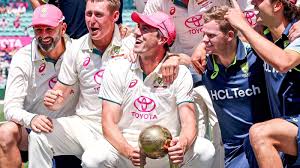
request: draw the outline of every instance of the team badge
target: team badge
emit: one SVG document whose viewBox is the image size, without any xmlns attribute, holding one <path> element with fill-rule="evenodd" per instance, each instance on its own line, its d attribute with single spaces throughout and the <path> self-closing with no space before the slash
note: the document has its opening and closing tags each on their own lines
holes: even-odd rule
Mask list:
<svg viewBox="0 0 300 168">
<path fill-rule="evenodd" d="M 153 83 L 153 87 L 156 88 L 167 88 L 167 85 L 165 85 L 162 78 L 161 77 L 157 77 L 154 81 Z"/>
<path fill-rule="evenodd" d="M 250 76 L 249 71 L 249 65 L 247 61 L 246 63 L 245 63 L 240 66 L 243 73 L 244 73 L 243 76 L 245 78 L 249 77 Z"/>
<path fill-rule="evenodd" d="M 124 54 L 121 54 L 121 50 L 122 50 L 120 46 L 113 46 L 112 51 L 111 49 L 111 54 L 110 54 L 112 58 L 114 58 L 124 56 Z"/>
</svg>

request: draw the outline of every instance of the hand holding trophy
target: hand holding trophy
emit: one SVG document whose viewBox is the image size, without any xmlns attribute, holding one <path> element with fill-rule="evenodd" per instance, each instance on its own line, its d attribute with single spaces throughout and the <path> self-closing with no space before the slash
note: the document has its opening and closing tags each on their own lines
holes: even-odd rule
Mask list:
<svg viewBox="0 0 300 168">
<path fill-rule="evenodd" d="M 167 153 L 168 155 L 168 148 L 172 139 L 172 136 L 168 129 L 158 125 L 153 125 L 148 127 L 147 127 L 140 133 L 138 143 L 139 141 L 139 146 L 141 151 L 145 156 L 150 158 L 153 159 L 158 159 L 164 157 Z M 172 164 L 171 160 L 170 163 L 170 168 L 177 168 L 180 166 Z M 144 168 L 144 166 L 140 166 L 140 168 Z"/>
</svg>

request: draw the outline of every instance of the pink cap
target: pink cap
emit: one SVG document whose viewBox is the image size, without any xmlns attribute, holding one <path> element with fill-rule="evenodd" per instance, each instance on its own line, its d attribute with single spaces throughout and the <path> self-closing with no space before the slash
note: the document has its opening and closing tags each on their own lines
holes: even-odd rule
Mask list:
<svg viewBox="0 0 300 168">
<path fill-rule="evenodd" d="M 289 0 L 291 3 L 295 5 L 297 2 L 297 0 Z"/>
<path fill-rule="evenodd" d="M 46 5 L 42 5 L 36 8 L 34 11 L 32 19 L 32 26 L 39 25 L 45 25 L 49 26 L 54 27 L 58 26 L 60 22 L 62 22 L 64 19 L 64 17 L 60 9 L 53 5 L 49 4 L 44 4 Z"/>
<path fill-rule="evenodd" d="M 170 16 L 165 13 L 161 12 L 157 12 L 147 15 L 136 12 L 133 12 L 131 15 L 132 20 L 137 23 L 145 23 L 153 27 L 158 28 L 167 39 L 167 43 L 170 47 L 174 41 L 176 36 L 176 32 L 174 23 Z"/>
</svg>

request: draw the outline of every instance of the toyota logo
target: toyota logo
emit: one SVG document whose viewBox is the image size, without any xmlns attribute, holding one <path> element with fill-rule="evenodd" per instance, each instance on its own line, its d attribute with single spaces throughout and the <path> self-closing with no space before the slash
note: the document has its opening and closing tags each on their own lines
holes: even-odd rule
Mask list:
<svg viewBox="0 0 300 168">
<path fill-rule="evenodd" d="M 103 77 L 104 71 L 104 69 L 100 69 L 102 70 L 97 71 L 94 76 L 94 81 L 98 84 L 100 85 Z"/>
<path fill-rule="evenodd" d="M 256 24 L 256 15 L 254 11 L 245 11 L 243 12 L 246 18 L 246 19 L 251 26 L 257 25 Z"/>
<path fill-rule="evenodd" d="M 55 84 L 57 83 L 57 76 L 52 77 L 49 81 L 48 84 L 48 85 L 50 89 L 53 89 Z"/>
<path fill-rule="evenodd" d="M 196 15 L 188 18 L 185 22 L 186 27 L 191 28 L 198 28 L 203 26 L 204 25 L 200 22 L 203 20 L 203 16 L 200 14 L 198 15 Z"/>
<path fill-rule="evenodd" d="M 154 110 L 156 106 L 155 101 L 150 98 L 143 96 L 141 96 L 135 100 L 134 103 L 135 108 L 139 110 L 137 111 L 144 112 L 150 112 Z"/>
</svg>

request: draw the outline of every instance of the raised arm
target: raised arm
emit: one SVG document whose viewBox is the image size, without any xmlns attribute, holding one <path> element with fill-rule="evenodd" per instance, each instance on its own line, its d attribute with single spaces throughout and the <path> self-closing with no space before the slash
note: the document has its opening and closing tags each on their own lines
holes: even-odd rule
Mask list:
<svg viewBox="0 0 300 168">
<path fill-rule="evenodd" d="M 280 72 L 286 72 L 300 64 L 300 55 L 298 52 L 291 50 L 285 50 L 280 48 L 268 40 L 257 32 L 250 26 L 249 26 L 242 13 L 239 9 L 230 9 L 226 15 L 225 14 L 225 18 L 231 23 L 231 25 L 241 32 L 250 44 L 251 46 L 261 58 Z"/>
</svg>

